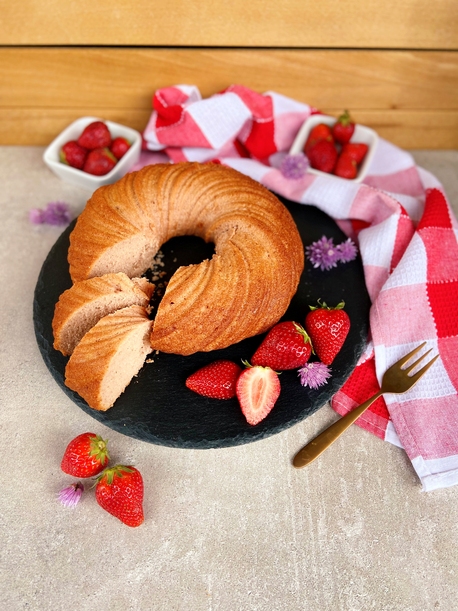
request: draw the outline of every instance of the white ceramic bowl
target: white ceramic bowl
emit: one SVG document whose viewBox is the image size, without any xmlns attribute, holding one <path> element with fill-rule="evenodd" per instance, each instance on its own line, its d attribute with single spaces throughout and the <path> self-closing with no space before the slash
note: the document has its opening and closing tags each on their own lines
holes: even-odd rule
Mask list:
<svg viewBox="0 0 458 611">
<path fill-rule="evenodd" d="M 127 173 L 139 159 L 142 140 L 140 133 L 133 129 L 110 121 L 93 117 L 82 117 L 71 124 L 54 139 L 44 152 L 43 159 L 47 166 L 60 178 L 74 185 L 93 191 L 101 186 L 114 183 Z M 112 138 L 123 137 L 132 143 L 129 149 L 110 172 L 102 176 L 95 176 L 60 162 L 59 157 L 60 150 L 65 143 L 71 140 L 76 140 L 87 125 L 94 121 L 103 121 L 109 128 Z"/>
<path fill-rule="evenodd" d="M 368 151 L 362 163 L 359 168 L 358 175 L 353 179 L 343 179 L 355 182 L 361 182 L 366 175 L 368 168 L 371 162 L 379 139 L 377 133 L 373 130 L 357 123 L 350 142 L 356 142 L 363 143 L 368 145 Z M 316 114 L 318 115 L 311 115 L 304 123 L 298 133 L 289 152 L 292 155 L 302 153 L 309 134 L 312 128 L 321 123 L 332 126 L 338 119 L 327 115 Z M 334 176 L 310 167 L 307 172 L 319 175 L 328 176 Z"/>
</svg>

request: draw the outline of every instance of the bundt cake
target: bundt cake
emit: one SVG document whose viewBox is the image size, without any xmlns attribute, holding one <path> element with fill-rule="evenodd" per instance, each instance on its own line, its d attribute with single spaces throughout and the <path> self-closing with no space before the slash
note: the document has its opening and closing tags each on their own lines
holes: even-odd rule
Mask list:
<svg viewBox="0 0 458 611">
<path fill-rule="evenodd" d="M 304 248 L 294 221 L 285 206 L 270 192 L 257 182 L 233 169 L 216 164 L 185 163 L 159 164 L 128 174 L 115 184 L 99 188 L 90 199 L 71 233 L 68 257 L 71 277 L 74 283 L 110 273 L 123 272 L 130 277 L 141 276 L 151 265 L 161 245 L 174 236 L 195 235 L 214 244 L 215 252 L 212 258 L 199 264 L 179 268 L 172 277 L 157 310 L 150 338 L 151 349 L 183 355 L 220 349 L 266 330 L 276 323 L 285 312 L 297 288 L 304 264 Z"/>
<path fill-rule="evenodd" d="M 52 326 L 54 337 L 54 348 L 64 355 L 70 355 L 83 336 L 103 317 L 110 313 L 128 306 L 136 304 L 147 309 L 155 286 L 145 278 L 137 278 L 131 279 L 125 274 L 120 272 L 92 278 L 75 283 L 71 288 L 62 293 L 55 308 Z"/>
<path fill-rule="evenodd" d="M 132 305 L 102 317 L 84 336 L 75 348 L 67 363 L 65 373 L 65 384 L 80 395 L 92 408 L 104 411 L 111 407 L 143 365 L 146 357 L 151 351 L 149 339 L 152 323 L 145 308 L 138 305 Z"/>
</svg>

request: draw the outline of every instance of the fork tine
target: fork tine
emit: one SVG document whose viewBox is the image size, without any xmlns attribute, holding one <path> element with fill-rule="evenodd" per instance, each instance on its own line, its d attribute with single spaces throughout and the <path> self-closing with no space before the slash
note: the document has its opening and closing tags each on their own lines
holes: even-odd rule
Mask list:
<svg viewBox="0 0 458 611">
<path fill-rule="evenodd" d="M 410 388 L 419 380 L 434 363 L 439 357 L 439 355 L 437 355 L 429 361 L 425 366 L 412 376 L 409 376 L 410 380 L 413 380 L 412 384 Z"/>
<path fill-rule="evenodd" d="M 413 363 L 407 367 L 402 369 L 404 372 L 409 373 L 418 366 L 421 361 L 430 353 L 432 349 L 430 349 L 422 355 Z"/>
<path fill-rule="evenodd" d="M 425 341 L 409 353 L 407 354 L 394 364 L 400 367 L 406 363 L 413 356 L 417 353 L 425 346 L 427 342 Z"/>
</svg>

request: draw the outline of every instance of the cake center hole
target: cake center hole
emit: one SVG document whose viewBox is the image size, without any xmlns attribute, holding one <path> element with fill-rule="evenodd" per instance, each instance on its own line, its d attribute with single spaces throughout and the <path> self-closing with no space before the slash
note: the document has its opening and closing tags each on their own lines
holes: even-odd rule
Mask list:
<svg viewBox="0 0 458 611">
<path fill-rule="evenodd" d="M 143 275 L 157 286 L 150 303 L 151 307 L 151 318 L 155 317 L 157 309 L 166 289 L 168 283 L 175 272 L 179 267 L 197 264 L 212 257 L 214 252 L 214 243 L 207 243 L 201 238 L 194 236 L 179 236 L 171 239 L 164 244 L 156 255 L 153 266 Z"/>
</svg>

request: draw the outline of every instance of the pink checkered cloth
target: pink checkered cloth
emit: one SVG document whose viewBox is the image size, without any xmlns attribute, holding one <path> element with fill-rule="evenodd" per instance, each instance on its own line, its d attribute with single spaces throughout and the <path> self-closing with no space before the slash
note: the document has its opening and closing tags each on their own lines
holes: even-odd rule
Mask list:
<svg viewBox="0 0 458 611">
<path fill-rule="evenodd" d="M 408 153 L 381 139 L 365 180 L 360 184 L 333 176 L 320 176 L 308 173 L 300 179 L 286 179 L 279 168 L 303 122 L 317 110 L 273 92 L 260 94 L 237 84 L 205 100 L 196 87 L 181 85 L 159 90 L 154 95 L 152 116 L 144 132 L 144 150 L 141 165 L 163 160 L 218 161 L 254 178 L 273 191 L 299 203 L 313 204 L 335 219 L 340 226 L 358 245 L 363 262 L 366 284 L 372 303 L 370 315 L 371 339 L 353 374 L 332 400 L 332 407 L 340 414 L 344 414 L 377 392 L 384 370 L 424 340 L 440 358 L 412 390 L 404 395 L 384 395 L 356 422 L 363 428 L 405 449 L 426 491 L 458 484 L 458 266 L 457 223 L 441 186 L 434 176 L 416 165 Z"/>
</svg>

